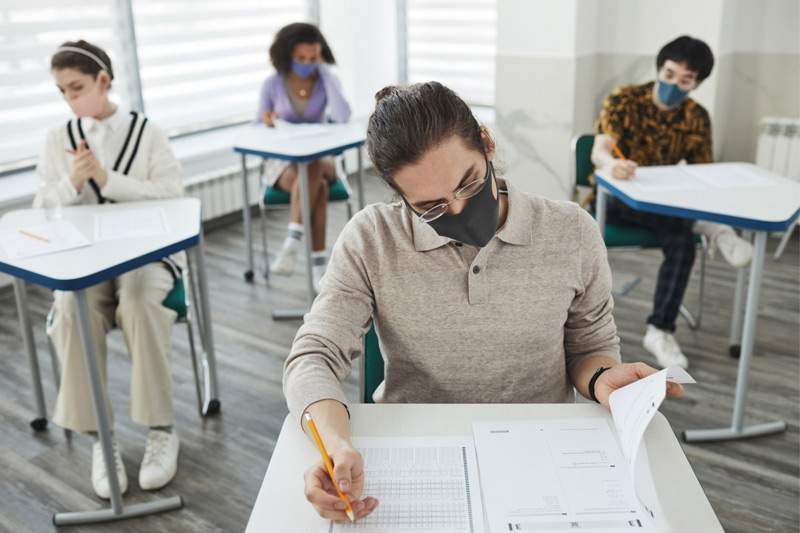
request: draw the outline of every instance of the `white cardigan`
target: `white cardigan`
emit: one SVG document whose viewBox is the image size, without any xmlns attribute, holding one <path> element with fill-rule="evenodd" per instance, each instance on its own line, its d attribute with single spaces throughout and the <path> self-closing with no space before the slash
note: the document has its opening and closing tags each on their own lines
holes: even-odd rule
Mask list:
<svg viewBox="0 0 800 533">
<path fill-rule="evenodd" d="M 181 197 L 183 192 L 182 168 L 170 148 L 167 136 L 161 129 L 141 115 L 129 114 L 120 109 L 102 122 L 108 122 L 103 129 L 111 131 L 111 138 L 102 144 L 100 157 L 108 174 L 107 184 L 100 189 L 101 194 L 108 200 L 119 202 Z M 69 179 L 73 156 L 66 151 L 73 148 L 73 141 L 80 145 L 82 129 L 78 128 L 79 119 L 73 118 L 70 122 L 51 129 L 47 135 L 45 145 L 37 166 L 40 181 L 45 179 L 47 170 L 59 179 L 58 189 L 62 205 L 69 205 L 98 203 L 98 198 L 88 181 L 79 193 Z M 42 199 L 38 190 L 32 206 L 42 207 Z M 120 159 L 118 154 L 124 144 L 125 150 Z M 90 144 L 92 139 L 91 131 L 86 131 Z M 114 170 L 118 157 L 120 161 L 118 168 Z M 71 139 L 68 128 L 73 132 Z M 82 119 L 87 122 L 93 119 Z"/>
</svg>

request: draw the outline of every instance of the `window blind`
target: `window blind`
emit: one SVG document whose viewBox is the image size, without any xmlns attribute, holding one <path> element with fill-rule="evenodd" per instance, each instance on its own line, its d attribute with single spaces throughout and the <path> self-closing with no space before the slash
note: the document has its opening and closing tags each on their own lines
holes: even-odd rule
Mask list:
<svg viewBox="0 0 800 533">
<path fill-rule="evenodd" d="M 456 91 L 467 102 L 474 105 L 494 105 L 494 88 L 496 45 L 496 0 L 406 0 L 406 54 L 408 82 L 413 83 L 429 81 L 438 81 Z"/>
</svg>

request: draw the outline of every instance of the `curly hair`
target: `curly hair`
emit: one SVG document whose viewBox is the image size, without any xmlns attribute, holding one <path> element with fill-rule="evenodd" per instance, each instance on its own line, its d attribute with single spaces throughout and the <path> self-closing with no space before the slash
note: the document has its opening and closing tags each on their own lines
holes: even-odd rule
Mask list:
<svg viewBox="0 0 800 533">
<path fill-rule="evenodd" d="M 300 43 L 313 44 L 320 43 L 322 48 L 322 56 L 326 63 L 331 65 L 335 64 L 335 58 L 324 37 L 316 25 L 305 23 L 292 23 L 279 30 L 269 50 L 270 59 L 277 72 L 281 74 L 288 72 L 291 68 L 292 55 L 296 45 Z"/>
</svg>

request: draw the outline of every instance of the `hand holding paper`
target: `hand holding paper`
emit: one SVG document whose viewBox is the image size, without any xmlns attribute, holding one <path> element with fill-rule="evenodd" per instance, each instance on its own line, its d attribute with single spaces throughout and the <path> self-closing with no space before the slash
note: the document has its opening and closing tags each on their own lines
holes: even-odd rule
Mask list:
<svg viewBox="0 0 800 533">
<path fill-rule="evenodd" d="M 601 404 L 608 408 L 612 408 L 609 401 L 610 396 L 616 391 L 649 376 L 655 374 L 659 371 L 643 363 L 632 363 L 617 365 L 604 372 L 597 381 L 595 385 L 595 395 Z M 666 385 L 666 393 L 672 396 L 679 397 L 683 395 L 684 391 L 683 387 L 679 384 L 685 381 L 668 381 Z"/>
</svg>

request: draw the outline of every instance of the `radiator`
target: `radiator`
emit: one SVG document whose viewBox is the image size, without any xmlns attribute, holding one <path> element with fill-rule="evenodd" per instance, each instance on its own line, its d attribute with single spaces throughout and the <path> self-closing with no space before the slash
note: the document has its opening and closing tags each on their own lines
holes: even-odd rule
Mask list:
<svg viewBox="0 0 800 533">
<path fill-rule="evenodd" d="M 188 197 L 194 197 L 200 199 L 202 206 L 202 217 L 204 221 L 242 210 L 243 204 L 242 177 L 242 168 L 240 164 L 236 164 L 213 169 L 203 173 L 193 175 L 186 179 L 184 195 Z M 256 158 L 252 162 L 248 161 L 248 186 L 249 198 L 251 205 L 256 205 L 259 188 L 259 175 L 258 168 L 261 160 Z"/>
<path fill-rule="evenodd" d="M 755 164 L 787 178 L 800 182 L 800 120 L 784 118 L 764 117 L 760 122 L 760 130 L 757 145 Z"/>
</svg>

